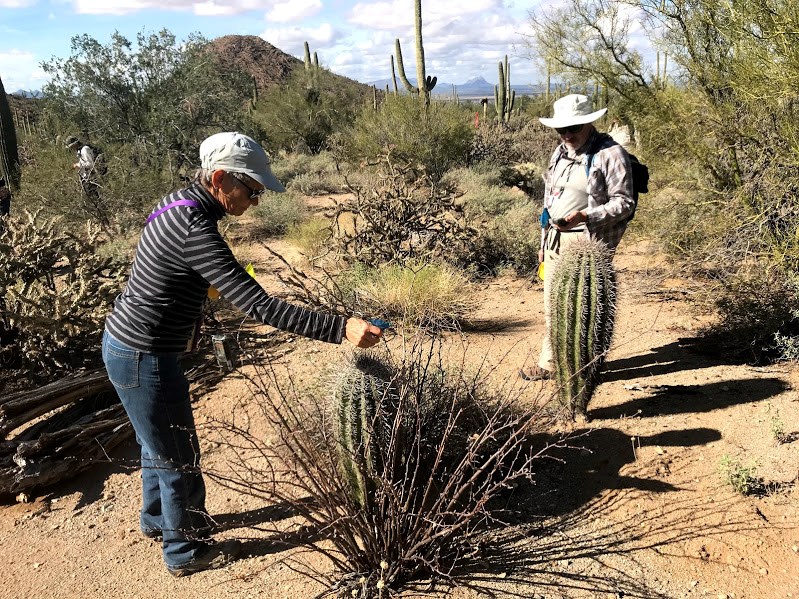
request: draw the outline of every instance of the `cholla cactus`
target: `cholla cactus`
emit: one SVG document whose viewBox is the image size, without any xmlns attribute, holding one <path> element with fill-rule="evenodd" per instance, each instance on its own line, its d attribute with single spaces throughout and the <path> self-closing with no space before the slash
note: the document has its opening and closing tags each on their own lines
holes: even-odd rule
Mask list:
<svg viewBox="0 0 799 599">
<path fill-rule="evenodd" d="M 352 358 L 337 375 L 333 392 L 335 434 L 338 448 L 340 472 L 355 502 L 362 508 L 368 508 L 384 469 L 384 455 L 390 443 L 393 418 L 390 411 L 397 403 L 392 386 L 391 367 L 370 353 L 358 352 Z"/>
<path fill-rule="evenodd" d="M 615 317 L 616 283 L 615 272 L 612 265 L 612 253 L 604 243 L 596 241 L 581 240 L 564 250 L 560 257 L 551 283 L 550 306 L 550 335 L 555 365 L 554 371 L 559 385 L 559 397 L 562 404 L 569 409 L 572 417 L 586 415 L 587 405 L 598 383 L 600 370 L 612 339 Z"/>
<path fill-rule="evenodd" d="M 98 228 L 89 224 L 85 231 L 66 231 L 57 219 L 42 217 L 41 212 L 31 213 L 23 209 L 8 219 L 6 229 L 0 232 L 0 337 L 3 330 L 16 332 L 14 343 L 0 347 L 0 361 L 22 362 L 22 367 L 46 372 L 81 366 L 84 352 L 96 352 L 105 317 L 121 287 L 127 267 L 123 260 L 100 256 L 97 249 L 102 245 Z"/>
</svg>

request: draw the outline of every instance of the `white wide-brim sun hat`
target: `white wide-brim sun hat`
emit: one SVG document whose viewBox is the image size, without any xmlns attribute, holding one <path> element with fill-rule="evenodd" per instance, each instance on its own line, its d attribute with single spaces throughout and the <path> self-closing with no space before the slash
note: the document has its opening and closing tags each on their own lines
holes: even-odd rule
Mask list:
<svg viewBox="0 0 799 599">
<path fill-rule="evenodd" d="M 262 184 L 268 190 L 279 192 L 286 192 L 285 188 L 272 173 L 269 158 L 261 146 L 251 138 L 238 132 L 224 132 L 210 136 L 200 144 L 200 158 L 202 168 L 208 170 L 222 170 L 233 172 L 243 173 Z"/>
<path fill-rule="evenodd" d="M 546 118 L 542 117 L 538 120 L 544 125 L 551 128 L 560 128 L 569 127 L 574 125 L 585 124 L 593 122 L 600 118 L 607 112 L 607 107 L 594 111 L 591 100 L 586 95 L 571 94 L 557 100 L 553 106 L 554 110 L 554 114 L 552 118 Z"/>
</svg>

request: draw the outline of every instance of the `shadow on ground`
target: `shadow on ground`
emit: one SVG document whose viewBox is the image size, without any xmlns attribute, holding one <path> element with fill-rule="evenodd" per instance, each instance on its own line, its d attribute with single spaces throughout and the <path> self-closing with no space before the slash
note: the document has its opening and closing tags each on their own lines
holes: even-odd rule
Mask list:
<svg viewBox="0 0 799 599">
<path fill-rule="evenodd" d="M 687 413 L 704 413 L 746 403 L 763 401 L 789 390 L 789 384 L 777 378 L 750 378 L 724 381 L 698 385 L 661 385 L 642 388 L 642 392 L 651 389 L 653 393 L 617 405 L 589 410 L 590 417 L 597 420 L 612 419 L 633 416 L 649 417 Z"/>
</svg>

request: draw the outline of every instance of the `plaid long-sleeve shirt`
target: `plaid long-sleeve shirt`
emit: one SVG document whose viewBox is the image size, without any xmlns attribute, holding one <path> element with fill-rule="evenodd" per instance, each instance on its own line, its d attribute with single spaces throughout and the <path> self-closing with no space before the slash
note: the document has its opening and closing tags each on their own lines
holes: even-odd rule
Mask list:
<svg viewBox="0 0 799 599">
<path fill-rule="evenodd" d="M 118 340 L 138 350 L 157 353 L 182 352 L 186 350 L 209 287 L 213 285 L 237 308 L 254 319 L 282 330 L 330 343 L 341 343 L 344 335 L 346 319 L 342 316 L 305 309 L 268 295 L 237 261 L 217 228 L 217 222 L 226 215 L 220 203 L 199 184 L 194 185 L 166 196 L 156 207 L 156 211 L 178 200 L 192 200 L 197 206 L 175 206 L 161 213 L 144 227 L 126 288 L 116 299 L 114 309 L 106 321 L 106 330 Z"/>
<path fill-rule="evenodd" d="M 587 226 L 590 238 L 605 242 L 612 250 L 617 247 L 627 227 L 628 221 L 634 210 L 632 169 L 627 151 L 609 136 L 595 131 L 577 153 L 578 158 L 587 159 L 589 149 L 593 157 L 588 172 L 588 191 Z M 560 144 L 552 155 L 545 177 L 545 206 L 551 209 L 553 176 L 557 162 L 568 154 L 564 144 Z"/>
</svg>

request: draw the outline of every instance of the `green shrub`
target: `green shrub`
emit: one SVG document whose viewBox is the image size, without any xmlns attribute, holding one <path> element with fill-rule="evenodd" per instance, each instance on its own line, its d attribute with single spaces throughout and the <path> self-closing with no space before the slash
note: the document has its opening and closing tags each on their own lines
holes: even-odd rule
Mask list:
<svg viewBox="0 0 799 599">
<path fill-rule="evenodd" d="M 322 218 L 311 218 L 313 219 L 298 223 L 291 227 L 286 236 L 287 241 L 298 248 L 303 254 L 312 260 L 325 254 L 330 242 L 332 234 L 329 220 Z"/>
<path fill-rule="evenodd" d="M 256 234 L 270 235 L 271 236 L 284 234 L 303 220 L 306 210 L 303 200 L 292 192 L 285 193 L 270 193 L 263 196 L 256 207 L 250 211 L 255 221 Z"/>
<path fill-rule="evenodd" d="M 435 182 L 439 181 L 447 170 L 466 163 L 474 129 L 469 114 L 456 105 L 444 102 L 434 102 L 426 110 L 423 103 L 413 96 L 388 94 L 378 110 L 368 107 L 361 112 L 354 125 L 344 136 L 341 149 L 348 160 L 356 164 L 365 161 L 373 161 L 387 155 L 392 163 L 408 165 L 419 170 Z"/>
<path fill-rule="evenodd" d="M 284 154 L 272 163 L 272 170 L 276 177 L 289 189 L 307 195 L 318 195 L 326 193 L 341 193 L 344 189 L 343 177 L 339 172 L 334 155 L 330 152 L 324 151 L 314 155 L 297 153 Z"/>
<path fill-rule="evenodd" d="M 539 205 L 527 199 L 517 200 L 507 211 L 488 223 L 482 230 L 484 263 L 494 271 L 504 266 L 510 266 L 520 275 L 528 275 L 536 270 L 538 265 L 538 252 L 540 245 Z"/>
<path fill-rule="evenodd" d="M 741 495 L 748 495 L 760 492 L 763 488 L 763 482 L 757 475 L 757 467 L 753 464 L 749 466 L 743 466 L 741 462 L 724 455 L 721 460 L 719 467 L 720 472 L 725 482 Z"/>
</svg>

